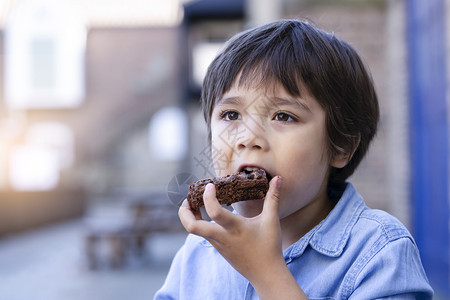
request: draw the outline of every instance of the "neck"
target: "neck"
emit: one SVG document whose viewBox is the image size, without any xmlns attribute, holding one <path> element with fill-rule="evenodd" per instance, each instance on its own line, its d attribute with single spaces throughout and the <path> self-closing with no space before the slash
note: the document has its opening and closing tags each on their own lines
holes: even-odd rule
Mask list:
<svg viewBox="0 0 450 300">
<path fill-rule="evenodd" d="M 283 250 L 287 249 L 291 245 L 296 242 L 327 217 L 327 216 L 333 208 L 335 204 L 325 196 L 314 200 L 306 206 L 281 220 L 282 242 L 282 246 Z"/>
</svg>

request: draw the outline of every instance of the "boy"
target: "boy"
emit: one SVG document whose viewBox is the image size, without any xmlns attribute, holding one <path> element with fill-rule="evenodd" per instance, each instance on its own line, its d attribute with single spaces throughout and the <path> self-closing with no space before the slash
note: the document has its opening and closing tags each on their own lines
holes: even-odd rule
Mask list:
<svg viewBox="0 0 450 300">
<path fill-rule="evenodd" d="M 371 299 L 388 297 L 401 299 L 432 298 L 433 292 L 426 278 L 414 240 L 402 224 L 385 212 L 369 209 L 350 183 L 345 181 L 353 172 L 365 154 L 376 131 L 379 114 L 377 98 L 371 79 L 359 57 L 353 48 L 333 35 L 298 20 L 283 20 L 243 32 L 231 39 L 209 68 L 203 85 L 202 102 L 212 147 L 224 154 L 213 163 L 218 176 L 256 168 L 264 169 L 271 179 L 269 191 L 264 199 L 233 203 L 233 213 L 220 206 L 216 198 L 214 185 L 208 184 L 204 193 L 205 210 L 213 222 L 203 221 L 201 213 L 191 211 L 185 200 L 178 213 L 182 223 L 190 235 L 175 257 L 165 283 L 154 299 Z"/>
</svg>

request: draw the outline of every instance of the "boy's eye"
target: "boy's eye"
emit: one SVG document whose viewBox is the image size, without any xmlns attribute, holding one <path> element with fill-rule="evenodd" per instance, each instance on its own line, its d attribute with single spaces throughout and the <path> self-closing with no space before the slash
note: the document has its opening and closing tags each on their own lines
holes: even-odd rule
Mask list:
<svg viewBox="0 0 450 300">
<path fill-rule="evenodd" d="M 240 114 L 238 112 L 232 111 L 227 111 L 223 113 L 221 117 L 226 120 L 236 120 L 240 119 Z"/>
<path fill-rule="evenodd" d="M 288 114 L 284 112 L 279 112 L 274 116 L 274 120 L 284 122 L 288 122 L 295 121 L 295 119 L 291 116 Z"/>
</svg>

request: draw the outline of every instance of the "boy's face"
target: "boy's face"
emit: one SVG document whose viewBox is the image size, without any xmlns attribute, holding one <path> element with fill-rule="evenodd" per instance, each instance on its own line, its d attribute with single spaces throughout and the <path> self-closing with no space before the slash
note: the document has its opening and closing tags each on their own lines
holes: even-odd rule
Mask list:
<svg viewBox="0 0 450 300">
<path fill-rule="evenodd" d="M 342 162 L 329 160 L 327 152 L 327 136 L 325 126 L 325 112 L 315 99 L 304 92 L 302 98 L 296 98 L 290 95 L 279 83 L 272 88 L 253 88 L 239 87 L 235 85 L 216 102 L 211 118 L 212 154 L 215 171 L 218 176 L 222 176 L 240 171 L 247 167 L 255 167 L 264 169 L 271 178 L 277 175 L 281 176 L 283 181 L 280 197 L 280 218 L 286 217 L 311 203 L 327 201 L 326 190 L 328 172 L 330 165 L 338 166 Z M 253 217 L 262 211 L 263 200 L 252 200 L 233 204 L 233 208 L 240 214 L 247 217 Z"/>
</svg>

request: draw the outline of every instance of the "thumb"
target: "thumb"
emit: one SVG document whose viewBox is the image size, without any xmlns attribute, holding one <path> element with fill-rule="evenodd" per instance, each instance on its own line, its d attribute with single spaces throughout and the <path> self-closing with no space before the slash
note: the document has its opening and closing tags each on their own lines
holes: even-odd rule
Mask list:
<svg viewBox="0 0 450 300">
<path fill-rule="evenodd" d="M 280 176 L 276 176 L 270 181 L 269 185 L 269 189 L 264 200 L 263 213 L 275 214 L 278 219 L 279 212 L 278 212 L 280 197 L 280 191 L 282 182 L 282 178 Z"/>
</svg>

